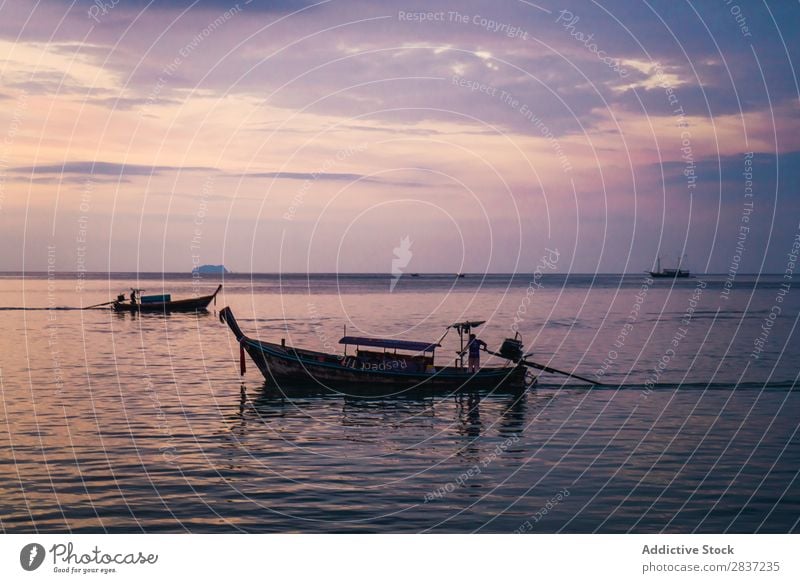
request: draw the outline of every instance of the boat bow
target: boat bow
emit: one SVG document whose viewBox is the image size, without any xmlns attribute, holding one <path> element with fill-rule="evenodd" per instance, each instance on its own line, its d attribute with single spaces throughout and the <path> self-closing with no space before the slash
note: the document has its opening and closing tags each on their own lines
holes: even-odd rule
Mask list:
<svg viewBox="0 0 800 583">
<path fill-rule="evenodd" d="M 220 321 L 228 325 L 238 341 L 241 343 L 246 337 L 239 326 L 230 308 L 231 307 L 226 307 L 221 310 L 219 315 Z"/>
</svg>

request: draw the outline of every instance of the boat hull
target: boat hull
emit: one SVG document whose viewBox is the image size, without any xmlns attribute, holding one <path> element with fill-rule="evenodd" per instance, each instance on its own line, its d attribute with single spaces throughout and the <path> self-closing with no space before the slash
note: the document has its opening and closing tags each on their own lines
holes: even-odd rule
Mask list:
<svg viewBox="0 0 800 583">
<path fill-rule="evenodd" d="M 659 272 L 648 272 L 652 278 L 664 278 L 668 279 L 689 278 L 690 276 L 690 272 L 681 270 L 682 271 L 669 272 L 665 271 Z"/>
<path fill-rule="evenodd" d="M 334 355 L 318 354 L 246 338 L 242 342 L 243 347 L 269 384 L 276 388 L 287 386 L 295 389 L 302 386 L 317 390 L 326 389 L 341 393 L 352 394 L 388 395 L 404 392 L 427 392 L 434 393 L 468 391 L 525 390 L 525 368 L 519 366 L 485 368 L 474 374 L 452 367 L 445 367 L 432 372 L 407 373 L 400 371 L 389 371 L 371 370 L 344 365 Z"/>
</svg>

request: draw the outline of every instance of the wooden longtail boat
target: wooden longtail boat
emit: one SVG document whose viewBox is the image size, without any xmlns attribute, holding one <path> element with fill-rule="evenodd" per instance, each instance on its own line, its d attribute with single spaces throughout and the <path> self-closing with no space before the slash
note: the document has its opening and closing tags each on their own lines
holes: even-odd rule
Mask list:
<svg viewBox="0 0 800 583">
<path fill-rule="evenodd" d="M 165 301 L 141 301 L 146 300 L 147 296 L 142 297 L 140 300 L 134 303 L 129 300 L 123 300 L 124 296 L 120 296 L 117 300 L 112 303 L 112 307 L 115 311 L 124 312 L 160 312 L 164 313 L 177 312 L 187 312 L 206 311 L 208 306 L 216 297 L 222 288 L 221 283 L 211 295 L 172 301 L 170 296 L 163 296 Z"/>
<path fill-rule="evenodd" d="M 478 390 L 493 391 L 523 391 L 526 387 L 526 368 L 524 364 L 510 362 L 505 366 L 481 368 L 477 373 L 470 373 L 462 366 L 434 366 L 435 349 L 441 345 L 436 343 L 344 336 L 339 344 L 357 347 L 354 355 L 338 355 L 290 347 L 283 343 L 271 343 L 248 337 L 241 330 L 230 308 L 226 307 L 220 313 L 220 319 L 229 326 L 240 345 L 241 370 L 244 375 L 246 352 L 269 383 L 293 388 L 302 385 L 315 389 L 323 389 L 350 394 L 397 394 L 401 392 L 430 392 L 447 393 Z M 382 353 L 363 348 L 382 348 Z"/>
</svg>

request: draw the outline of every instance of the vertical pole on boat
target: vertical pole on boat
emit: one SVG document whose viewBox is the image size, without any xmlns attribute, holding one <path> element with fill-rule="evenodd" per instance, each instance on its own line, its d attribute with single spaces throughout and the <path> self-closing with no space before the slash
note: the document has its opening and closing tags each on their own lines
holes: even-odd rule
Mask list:
<svg viewBox="0 0 800 583">
<path fill-rule="evenodd" d="M 464 330 L 460 325 L 458 328 L 460 339 L 460 344 L 459 365 L 462 370 L 464 367 L 463 363 L 464 357 L 463 358 L 464 350 Z"/>
<path fill-rule="evenodd" d="M 246 372 L 246 365 L 244 345 L 240 342 L 240 376 L 244 376 Z"/>
</svg>

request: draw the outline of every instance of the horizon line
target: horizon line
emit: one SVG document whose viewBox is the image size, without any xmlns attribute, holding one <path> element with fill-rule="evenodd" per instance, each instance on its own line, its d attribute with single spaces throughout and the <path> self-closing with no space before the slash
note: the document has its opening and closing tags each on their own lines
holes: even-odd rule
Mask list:
<svg viewBox="0 0 800 583">
<path fill-rule="evenodd" d="M 74 271 L 22 270 L 0 270 L 0 276 L 13 275 L 48 275 L 53 274 L 58 276 L 71 275 L 79 279 L 89 276 L 108 275 L 176 275 L 194 277 L 193 272 L 179 271 L 94 271 L 78 272 Z M 318 271 L 302 272 L 298 271 L 268 272 L 240 272 L 230 271 L 226 273 L 199 273 L 200 278 L 223 278 L 227 276 L 302 276 L 317 275 L 362 276 L 369 275 L 374 276 L 397 277 L 389 272 L 338 272 Z M 446 271 L 442 272 L 416 272 L 404 273 L 401 277 L 422 276 L 456 276 L 460 275 L 477 277 L 506 275 L 515 276 L 532 274 L 532 271 L 504 272 L 457 272 Z M 540 275 L 584 275 L 588 276 L 623 275 L 646 275 L 649 271 L 603 272 L 568 272 L 552 271 Z M 728 276 L 728 272 L 692 273 L 689 279 L 705 276 Z M 783 275 L 783 272 L 741 272 L 736 275 Z"/>
</svg>

